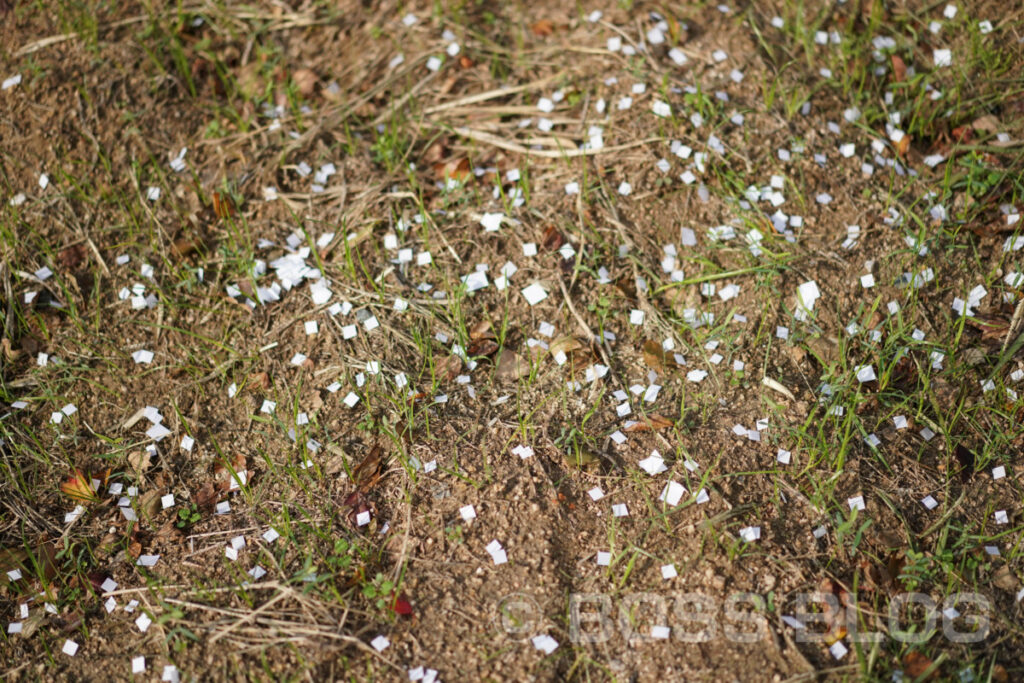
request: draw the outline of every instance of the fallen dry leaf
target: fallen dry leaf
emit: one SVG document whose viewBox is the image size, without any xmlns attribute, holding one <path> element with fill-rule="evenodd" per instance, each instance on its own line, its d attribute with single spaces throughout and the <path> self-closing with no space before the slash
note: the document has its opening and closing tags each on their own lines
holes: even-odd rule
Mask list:
<svg viewBox="0 0 1024 683">
<path fill-rule="evenodd" d="M 963 482 L 967 482 L 974 474 L 976 457 L 974 453 L 962 444 L 958 444 L 953 451 L 959 467 L 957 473 Z"/>
<path fill-rule="evenodd" d="M 60 264 L 67 270 L 75 270 L 86 258 L 88 253 L 84 244 L 77 244 L 66 247 L 59 252 L 57 259 Z"/>
<path fill-rule="evenodd" d="M 220 494 L 212 482 L 205 482 L 194 495 L 193 499 L 198 508 L 203 512 L 208 513 L 213 511 L 218 501 Z"/>
<path fill-rule="evenodd" d="M 389 606 L 392 611 L 402 616 L 413 616 L 413 609 L 411 603 L 405 593 L 392 593 L 393 599 Z"/>
<path fill-rule="evenodd" d="M 999 133 L 1002 127 L 998 119 L 994 115 L 988 114 L 983 116 L 982 116 L 972 122 L 971 126 L 974 130 L 994 134 Z"/>
<path fill-rule="evenodd" d="M 316 73 L 307 68 L 301 68 L 293 72 L 292 79 L 299 93 L 307 97 L 313 93 L 318 79 Z"/>
<path fill-rule="evenodd" d="M 236 209 L 234 201 L 229 194 L 219 191 L 212 192 L 212 204 L 215 216 L 219 219 L 224 219 L 234 215 Z"/>
<path fill-rule="evenodd" d="M 13 349 L 9 338 L 5 337 L 0 342 L 0 348 L 2 351 L 4 359 L 8 362 L 14 362 L 21 355 L 22 351 L 20 350 Z"/>
<path fill-rule="evenodd" d="M 461 371 L 463 361 L 459 356 L 452 354 L 438 364 L 435 369 L 435 374 L 440 382 L 445 383 L 452 381 Z"/>
<path fill-rule="evenodd" d="M 902 82 L 906 80 L 907 68 L 903 60 L 897 55 L 893 54 L 891 58 L 893 82 Z"/>
<path fill-rule="evenodd" d="M 647 340 L 642 347 L 642 353 L 645 363 L 652 369 L 660 373 L 670 369 L 675 369 L 679 367 L 676 361 L 673 353 L 665 351 L 661 344 L 652 340 Z"/>
<path fill-rule="evenodd" d="M 572 352 L 586 348 L 584 343 L 575 337 L 571 336 L 563 336 L 554 340 L 549 346 L 549 352 L 552 356 L 556 356 L 561 353 L 567 356 Z"/>
<path fill-rule="evenodd" d="M 127 460 L 133 471 L 137 477 L 141 478 L 143 474 L 151 465 L 151 457 L 149 453 L 145 451 L 134 451 L 128 455 Z"/>
<path fill-rule="evenodd" d="M 1009 566 L 1004 564 L 995 573 L 992 580 L 994 585 L 1008 592 L 1017 592 L 1020 582 Z"/>
<path fill-rule="evenodd" d="M 16 569 L 22 570 L 23 577 L 36 577 L 38 569 L 42 569 L 42 578 L 48 583 L 56 574 L 56 550 L 53 543 L 48 541 L 37 544 L 32 554 L 23 546 L 8 548 L 0 548 L 0 585 L 10 585 L 12 581 L 6 572 Z"/>
<path fill-rule="evenodd" d="M 247 459 L 243 454 L 235 453 L 232 457 L 230 461 L 218 461 L 214 467 L 214 484 L 220 490 L 225 492 L 231 490 L 233 481 L 237 479 L 244 482 L 248 483 L 249 477 Z"/>
<path fill-rule="evenodd" d="M 60 490 L 66 495 L 75 500 L 88 503 L 94 503 L 99 501 L 99 497 L 93 488 L 91 477 L 80 469 L 75 469 L 73 473 L 60 485 Z"/>
<path fill-rule="evenodd" d="M 433 164 L 434 175 L 437 180 L 444 180 L 451 179 L 463 182 L 470 180 L 473 176 L 468 157 L 455 160 L 451 160 L 447 162 L 440 162 Z"/>
<path fill-rule="evenodd" d="M 173 241 L 170 250 L 172 257 L 179 261 L 194 253 L 199 250 L 203 243 L 199 238 L 193 237 L 179 237 Z"/>
<path fill-rule="evenodd" d="M 911 138 L 910 134 L 904 134 L 896 145 L 896 149 L 897 153 L 901 158 L 905 158 L 906 155 L 910 148 Z"/>
<path fill-rule="evenodd" d="M 492 325 L 491 321 L 486 319 L 480 321 L 472 326 L 469 331 L 469 339 L 475 341 L 483 339 L 494 339 L 495 336 L 492 330 Z"/>
<path fill-rule="evenodd" d="M 623 432 L 629 433 L 651 431 L 659 431 L 665 429 L 671 428 L 673 424 L 672 421 L 658 414 L 652 414 L 647 416 L 642 416 L 634 423 L 622 429 Z"/>
<path fill-rule="evenodd" d="M 161 492 L 157 490 L 149 490 L 138 499 L 138 507 L 144 520 L 152 520 L 158 512 L 162 509 L 161 498 Z"/>
<path fill-rule="evenodd" d="M 533 34 L 540 37 L 546 37 L 553 34 L 555 30 L 555 25 L 553 21 L 549 19 L 542 19 L 531 24 L 530 29 Z"/>
<path fill-rule="evenodd" d="M 352 480 L 357 486 L 359 491 L 363 493 L 368 492 L 380 480 L 383 475 L 384 469 L 384 450 L 378 445 L 374 445 L 370 451 L 356 467 L 352 470 Z"/>
<path fill-rule="evenodd" d="M 549 225 L 545 230 L 542 237 L 542 246 L 547 251 L 555 251 L 565 243 L 565 239 L 561 232 L 553 225 Z"/>
<path fill-rule="evenodd" d="M 904 674 L 911 679 L 916 679 L 924 674 L 933 664 L 932 660 L 917 650 L 907 653 L 903 658 L 902 662 Z M 931 680 L 935 678 L 937 670 L 931 673 L 925 680 Z"/>
<path fill-rule="evenodd" d="M 249 382 L 254 388 L 258 388 L 263 391 L 270 390 L 271 382 L 268 372 L 259 372 L 257 373 L 250 374 L 249 378 Z"/>
<path fill-rule="evenodd" d="M 502 351 L 496 367 L 496 375 L 498 379 L 506 381 L 513 381 L 529 375 L 531 371 L 531 364 L 513 351 L 506 349 L 502 350 Z"/>
<path fill-rule="evenodd" d="M 496 353 L 499 348 L 497 342 L 491 339 L 483 339 L 472 341 L 467 348 L 467 354 L 471 357 L 489 357 Z"/>
</svg>

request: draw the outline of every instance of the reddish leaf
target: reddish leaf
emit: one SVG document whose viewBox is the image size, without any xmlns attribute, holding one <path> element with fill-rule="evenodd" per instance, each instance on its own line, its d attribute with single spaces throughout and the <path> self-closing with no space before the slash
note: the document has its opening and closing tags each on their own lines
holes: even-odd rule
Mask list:
<svg viewBox="0 0 1024 683">
<path fill-rule="evenodd" d="M 102 585 L 108 577 L 105 573 L 98 571 L 93 571 L 86 574 L 95 593 L 102 593 Z"/>
<path fill-rule="evenodd" d="M 412 616 L 413 612 L 412 606 L 405 593 L 400 593 L 396 595 L 393 593 L 393 599 L 390 605 L 390 609 L 396 613 L 403 616 Z"/>
<path fill-rule="evenodd" d="M 93 487 L 91 479 L 89 475 L 79 469 L 75 469 L 71 476 L 60 485 L 61 491 L 72 499 L 88 503 L 98 502 L 99 498 Z"/>
<path fill-rule="evenodd" d="M 235 205 L 233 200 L 229 194 L 218 191 L 214 191 L 212 195 L 212 203 L 215 215 L 219 219 L 223 219 L 232 216 L 235 212 Z"/>
<path fill-rule="evenodd" d="M 950 132 L 955 142 L 965 144 L 969 144 L 973 138 L 974 132 L 971 126 L 961 126 L 955 128 Z"/>
</svg>

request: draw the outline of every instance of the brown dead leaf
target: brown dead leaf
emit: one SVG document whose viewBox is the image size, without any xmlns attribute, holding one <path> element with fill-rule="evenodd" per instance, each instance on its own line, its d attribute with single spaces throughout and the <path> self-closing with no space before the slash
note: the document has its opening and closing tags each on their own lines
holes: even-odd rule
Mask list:
<svg viewBox="0 0 1024 683">
<path fill-rule="evenodd" d="M 461 182 L 465 182 L 473 178 L 472 173 L 468 158 L 464 158 L 435 163 L 433 169 L 436 179 L 439 180 L 453 179 Z"/>
<path fill-rule="evenodd" d="M 661 343 L 651 340 L 646 340 L 642 348 L 642 352 L 645 363 L 652 369 L 660 373 L 669 370 L 679 368 L 678 364 L 673 353 L 665 351 Z"/>
<path fill-rule="evenodd" d="M 5 337 L 0 341 L 0 348 L 2 351 L 5 361 L 10 362 L 16 361 L 23 351 L 14 349 L 13 349 L 9 338 Z"/>
<path fill-rule="evenodd" d="M 999 133 L 1002 127 L 998 119 L 994 115 L 988 114 L 983 116 L 982 116 L 972 122 L 971 126 L 974 130 L 994 134 Z"/>
<path fill-rule="evenodd" d="M 561 353 L 567 356 L 573 352 L 586 348 L 585 344 L 577 338 L 572 336 L 563 336 L 554 340 L 549 346 L 549 352 L 552 356 L 556 356 Z"/>
<path fill-rule="evenodd" d="M 376 485 L 378 481 L 382 478 L 384 470 L 384 450 L 378 445 L 374 445 L 363 459 L 352 471 L 352 480 L 358 488 L 359 492 L 366 493 Z"/>
<path fill-rule="evenodd" d="M 25 639 L 30 639 L 33 635 L 45 621 L 47 616 L 46 612 L 42 610 L 36 610 L 30 614 L 28 618 L 22 621 L 21 626 L 21 637 Z"/>
<path fill-rule="evenodd" d="M 652 414 L 645 417 L 641 416 L 639 420 L 628 426 L 623 428 L 622 431 L 628 433 L 652 431 L 659 431 L 665 429 L 671 428 L 673 424 L 672 421 L 658 414 Z"/>
<path fill-rule="evenodd" d="M 951 136 L 954 142 L 962 144 L 968 144 L 973 140 L 974 132 L 970 126 L 960 126 L 952 129 Z"/>
<path fill-rule="evenodd" d="M 459 57 L 459 64 L 462 69 L 467 69 L 471 68 L 475 65 L 474 61 L 464 54 Z"/>
<path fill-rule="evenodd" d="M 239 484 L 248 483 L 249 475 L 247 463 L 247 458 L 242 454 L 236 453 L 232 456 L 230 461 L 218 461 L 214 467 L 214 485 L 221 491 L 228 491 L 232 489 L 232 483 L 237 480 Z"/>
<path fill-rule="evenodd" d="M 236 208 L 234 200 L 229 194 L 219 191 L 212 192 L 212 204 L 215 215 L 217 219 L 224 219 L 234 215 Z"/>
<path fill-rule="evenodd" d="M 151 489 L 138 498 L 138 508 L 142 515 L 142 520 L 152 520 L 162 508 L 161 499 L 161 493 L 159 490 Z"/>
<path fill-rule="evenodd" d="M 996 571 L 993 577 L 993 584 L 1002 589 L 1009 592 L 1016 592 L 1019 586 L 1020 582 L 1009 566 L 1004 564 Z"/>
<path fill-rule="evenodd" d="M 38 575 L 38 571 L 42 569 L 42 578 L 48 583 L 56 574 L 56 550 L 53 543 L 48 541 L 37 544 L 32 554 L 23 546 L 7 548 L 0 548 L 0 585 L 8 586 L 13 583 L 7 573 L 15 569 L 21 570 L 23 577 L 20 581 L 25 582 Z"/>
<path fill-rule="evenodd" d="M 549 19 L 542 19 L 531 24 L 530 29 L 533 34 L 540 37 L 546 37 L 552 35 L 555 31 L 555 25 L 553 21 Z"/>
<path fill-rule="evenodd" d="M 151 465 L 151 457 L 149 453 L 145 451 L 134 451 L 128 455 L 127 460 L 133 471 L 137 477 L 141 478 L 144 473 Z"/>
<path fill-rule="evenodd" d="M 166 522 L 155 531 L 153 537 L 153 542 L 158 543 L 175 542 L 181 540 L 184 535 L 184 531 L 176 526 L 175 520 L 171 519 Z"/>
<path fill-rule="evenodd" d="M 249 383 L 255 388 L 257 388 L 265 392 L 270 389 L 271 381 L 268 372 L 259 372 L 257 373 L 250 374 L 249 379 Z"/>
<path fill-rule="evenodd" d="M 57 259 L 60 264 L 67 270 L 75 270 L 86 258 L 88 253 L 84 244 L 77 244 L 66 247 L 59 252 Z"/>
<path fill-rule="evenodd" d="M 904 158 L 909 150 L 911 142 L 911 136 L 908 134 L 904 134 L 896 145 L 896 150 L 899 157 Z"/>
<path fill-rule="evenodd" d="M 974 475 L 976 458 L 974 453 L 962 444 L 958 444 L 953 451 L 958 464 L 957 472 L 963 482 L 967 482 Z"/>
<path fill-rule="evenodd" d="M 619 290 L 628 300 L 637 300 L 637 294 L 636 281 L 634 277 L 628 274 L 624 274 L 618 278 L 613 282 L 613 286 Z M 682 289 L 675 289 L 669 291 L 675 291 L 682 294 Z"/>
<path fill-rule="evenodd" d="M 531 366 L 529 362 L 513 351 L 504 348 L 501 353 L 500 357 L 497 363 L 496 375 L 499 380 L 508 381 L 514 381 L 529 375 L 531 371 Z"/>
<path fill-rule="evenodd" d="M 196 505 L 202 512 L 211 513 L 214 509 L 218 501 L 220 494 L 212 482 L 205 482 L 195 494 L 193 498 Z"/>
<path fill-rule="evenodd" d="M 179 237 L 173 241 L 170 250 L 172 257 L 179 261 L 194 253 L 199 250 L 203 243 L 201 239 L 194 237 Z"/>
<path fill-rule="evenodd" d="M 542 237 L 542 246 L 547 251 L 555 251 L 565 243 L 565 238 L 555 225 L 549 225 L 545 230 Z"/>
<path fill-rule="evenodd" d="M 480 321 L 472 326 L 469 331 L 469 338 L 474 341 L 484 339 L 494 339 L 495 336 L 492 330 L 492 325 L 491 321 L 486 319 Z"/>
<path fill-rule="evenodd" d="M 979 314 L 975 314 L 967 318 L 967 323 L 981 331 L 981 338 L 984 340 L 993 340 L 1002 341 L 1008 332 L 1010 327 L 1010 320 L 1004 318 L 992 316 L 984 316 Z"/>
<path fill-rule="evenodd" d="M 438 364 L 435 369 L 437 379 L 443 383 L 451 382 L 461 371 L 463 362 L 459 356 L 452 354 Z"/>
<path fill-rule="evenodd" d="M 933 665 L 933 661 L 919 651 L 913 651 L 907 653 L 903 658 L 902 662 L 904 673 L 907 677 L 913 680 L 923 675 Z M 932 680 L 936 677 L 937 669 L 926 678 L 922 680 Z"/>
<path fill-rule="evenodd" d="M 358 522 L 358 516 L 365 512 L 371 513 L 371 517 L 376 516 L 376 508 L 373 502 L 366 497 L 361 491 L 357 490 L 350 493 L 345 499 L 343 504 L 350 508 L 347 518 L 352 527 L 358 530 L 360 528 Z"/>
<path fill-rule="evenodd" d="M 60 485 L 60 489 L 64 494 L 77 501 L 88 503 L 94 503 L 99 501 L 99 497 L 93 487 L 91 477 L 86 473 L 81 470 L 76 468 L 69 477 Z"/>
<path fill-rule="evenodd" d="M 499 348 L 497 342 L 491 339 L 482 339 L 470 342 L 467 351 L 468 356 L 473 357 L 489 357 L 496 353 Z"/>
<path fill-rule="evenodd" d="M 907 68 L 903 60 L 896 54 L 891 55 L 892 72 L 893 82 L 903 82 L 906 80 Z"/>
<path fill-rule="evenodd" d="M 318 79 L 316 73 L 307 68 L 301 68 L 292 73 L 292 79 L 297 89 L 300 94 L 307 97 L 313 93 Z"/>
<path fill-rule="evenodd" d="M 425 164 L 433 165 L 439 163 L 448 156 L 449 151 L 444 140 L 437 140 L 427 147 L 420 160 Z"/>
</svg>

